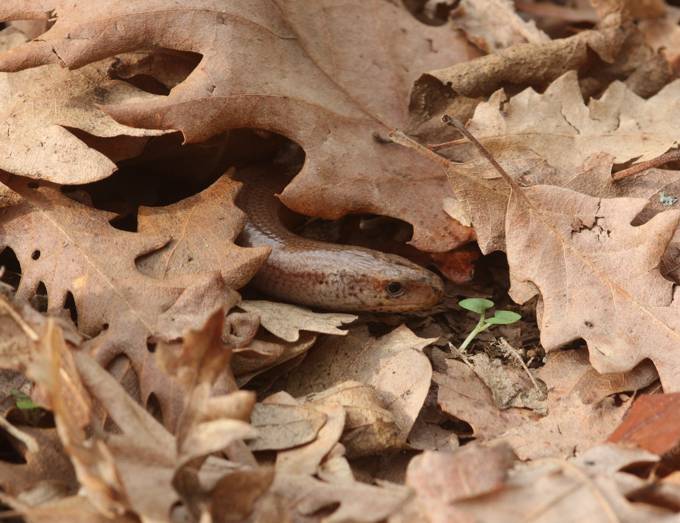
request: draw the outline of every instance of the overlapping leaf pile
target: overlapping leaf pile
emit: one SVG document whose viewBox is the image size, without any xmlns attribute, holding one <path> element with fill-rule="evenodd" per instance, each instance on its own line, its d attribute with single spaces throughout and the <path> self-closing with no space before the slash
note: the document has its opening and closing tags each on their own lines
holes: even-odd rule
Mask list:
<svg viewBox="0 0 680 523">
<path fill-rule="evenodd" d="M 29 521 L 317 521 L 344 522 L 673 521 L 680 511 L 680 427 L 672 414 L 680 387 L 680 304 L 677 294 L 680 179 L 676 114 L 679 104 L 677 10 L 661 0 L 525 1 L 485 0 L 444 3 L 419 1 L 187 0 L 3 0 L 0 19 L 11 23 L 0 32 L 0 239 L 8 299 L 0 298 L 0 430 L 7 448 L 0 463 L 0 503 Z M 411 246 L 431 255 L 445 275 L 475 241 L 496 278 L 490 292 L 481 280 L 448 293 L 512 299 L 526 320 L 482 336 L 470 352 L 454 350 L 464 336 L 465 315 L 449 301 L 416 317 L 322 313 L 238 295 L 264 262 L 269 250 L 235 245 L 246 216 L 234 204 L 238 189 L 231 166 L 267 171 L 300 169 L 280 199 L 298 213 L 332 220 L 358 212 L 385 215 L 412 225 Z M 509 286 L 502 289 L 503 270 L 493 265 L 493 251 L 505 253 Z M 486 152 L 445 122 L 459 118 Z"/>
</svg>

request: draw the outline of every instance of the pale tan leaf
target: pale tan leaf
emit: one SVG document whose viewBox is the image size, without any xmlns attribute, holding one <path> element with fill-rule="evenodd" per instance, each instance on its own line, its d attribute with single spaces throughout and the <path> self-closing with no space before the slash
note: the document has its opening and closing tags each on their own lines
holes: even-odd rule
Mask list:
<svg viewBox="0 0 680 523">
<path fill-rule="evenodd" d="M 162 134 L 166 131 L 138 129 L 118 124 L 99 107 L 103 104 L 125 102 L 140 102 L 152 96 L 126 82 L 109 79 L 107 71 L 116 60 L 109 59 L 86 66 L 74 72 L 53 64 L 12 74 L 0 73 L 0 169 L 17 174 L 64 184 L 83 184 L 106 178 L 116 170 L 115 164 L 106 156 L 91 148 L 67 129 L 75 127 L 95 137 L 110 138 L 124 135 L 140 138 Z M 7 29 L 0 34 L 0 41 L 20 39 L 14 29 Z"/>
<path fill-rule="evenodd" d="M 344 381 L 353 380 L 372 386 L 377 392 L 382 402 L 393 414 L 399 427 L 400 437 L 405 441 L 422 406 L 430 386 L 432 370 L 428 359 L 421 350 L 435 340 L 420 338 L 405 326 L 401 326 L 379 339 L 372 339 L 365 328 L 352 330 L 346 337 L 325 339 L 305 360 L 290 376 L 287 390 L 296 396 L 321 391 Z"/>
<path fill-rule="evenodd" d="M 249 442 L 249 447 L 253 450 L 280 450 L 299 446 L 314 440 L 319 432 L 326 422 L 327 415 L 311 406 L 297 406 L 272 403 L 260 403 L 255 405 L 250 422 L 257 431 L 257 437 Z"/>
<path fill-rule="evenodd" d="M 452 13 L 454 26 L 462 30 L 470 41 L 488 53 L 509 47 L 518 43 L 541 43 L 551 40 L 544 32 L 537 28 L 534 21 L 525 21 L 516 13 L 512 0 L 462 0 L 456 10 Z"/>
<path fill-rule="evenodd" d="M 357 315 L 337 313 L 318 313 L 298 306 L 261 300 L 244 300 L 238 306 L 246 311 L 259 314 L 261 325 L 271 333 L 287 342 L 297 342 L 300 337 L 300 331 L 304 331 L 335 335 L 346 335 L 347 331 L 340 328 L 343 324 L 352 322 L 357 319 Z"/>
</svg>

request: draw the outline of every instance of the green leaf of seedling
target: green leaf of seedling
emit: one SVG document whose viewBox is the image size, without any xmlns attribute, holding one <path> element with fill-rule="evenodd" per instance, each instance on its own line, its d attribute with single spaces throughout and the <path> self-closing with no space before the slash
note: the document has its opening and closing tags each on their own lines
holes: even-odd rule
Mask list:
<svg viewBox="0 0 680 523">
<path fill-rule="evenodd" d="M 490 300 L 481 298 L 470 298 L 459 301 L 458 303 L 462 308 L 479 314 L 483 314 L 487 310 L 494 306 L 494 302 Z"/>
<path fill-rule="evenodd" d="M 16 407 L 21 410 L 34 410 L 40 408 L 37 404 L 35 404 L 31 398 L 26 394 L 22 392 L 15 389 L 10 392 L 14 398 Z"/>
<path fill-rule="evenodd" d="M 511 311 L 501 310 L 496 310 L 494 316 L 485 320 L 486 323 L 494 325 L 505 325 L 514 323 L 521 319 L 521 315 L 515 312 Z"/>
</svg>

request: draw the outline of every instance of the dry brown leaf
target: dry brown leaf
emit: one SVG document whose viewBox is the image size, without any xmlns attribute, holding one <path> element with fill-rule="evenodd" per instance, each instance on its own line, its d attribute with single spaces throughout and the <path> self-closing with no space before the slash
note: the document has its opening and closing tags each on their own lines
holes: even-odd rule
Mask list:
<svg viewBox="0 0 680 523">
<path fill-rule="evenodd" d="M 272 490 L 284 497 L 286 505 L 295 513 L 301 521 L 304 516 L 311 517 L 323 509 L 332 512 L 321 520 L 325 523 L 343 523 L 347 522 L 366 523 L 377 523 L 384 520 L 399 509 L 409 499 L 410 493 L 408 489 L 395 485 L 381 488 L 363 483 L 355 482 L 348 484 L 336 484 L 323 482 L 308 476 L 283 474 L 277 474 Z"/>
<path fill-rule="evenodd" d="M 612 427 L 617 425 L 626 413 L 628 402 L 617 406 L 613 401 L 605 400 L 598 403 L 586 403 L 581 397 L 590 391 L 592 377 L 587 352 L 570 350 L 548 354 L 547 364 L 536 372 L 536 377 L 545 384 L 548 392 L 546 416 L 539 416 L 523 409 L 512 408 L 500 410 L 494 401 L 490 391 L 470 367 L 459 361 L 446 360 L 447 372 L 436 372 L 433 379 L 438 385 L 437 401 L 443 411 L 469 424 L 473 429 L 473 435 L 482 440 L 502 441 L 509 443 L 520 459 L 534 459 L 550 456 L 568 457 L 581 452 L 606 439 Z"/>
<path fill-rule="evenodd" d="M 374 387 L 384 405 L 394 414 L 404 443 L 424 402 L 430 386 L 432 370 L 428 359 L 421 350 L 435 340 L 419 338 L 405 326 L 401 326 L 379 339 L 372 339 L 365 328 L 351 330 L 347 337 L 327 339 L 317 345 L 314 351 L 310 352 L 304 362 L 290 375 L 287 390 L 295 396 L 321 391 L 346 380 L 354 380 Z"/>
<path fill-rule="evenodd" d="M 257 437 L 249 442 L 249 446 L 253 451 L 287 449 L 300 446 L 314 440 L 319 432 L 326 422 L 327 416 L 322 412 L 309 405 L 283 405 L 269 402 L 267 403 L 258 403 L 253 410 L 251 420 L 252 425 L 257 431 Z"/>
<path fill-rule="evenodd" d="M 509 99 L 502 91 L 498 91 L 485 103 L 479 105 L 472 120 L 468 124 L 468 128 L 491 152 L 529 149 L 541 156 L 561 175 L 573 176 L 592 154 L 607 153 L 613 155 L 615 163 L 624 163 L 632 159 L 644 161 L 658 156 L 679 143 L 670 116 L 679 102 L 680 81 L 673 82 L 647 100 L 637 95 L 620 82 L 613 82 L 599 99 L 592 99 L 586 106 L 578 84 L 578 74 L 571 70 L 552 82 L 545 92 L 539 94 L 532 89 L 527 89 Z"/>
<path fill-rule="evenodd" d="M 279 473 L 288 474 L 317 475 L 322 462 L 338 443 L 345 427 L 345 409 L 340 405 L 331 405 L 315 405 L 315 409 L 325 414 L 326 421 L 320 430 L 315 440 L 306 445 L 279 452 L 276 459 L 276 469 Z"/>
<path fill-rule="evenodd" d="M 627 372 L 647 357 L 654 363 L 666 392 L 680 389 L 680 360 L 677 355 L 680 330 L 676 303 L 673 299 L 673 283 L 663 278 L 658 268 L 662 255 L 680 220 L 680 212 L 666 210 L 640 226 L 631 226 L 632 221 L 646 205 L 646 200 L 628 198 L 606 199 L 594 198 L 556 187 L 537 186 L 512 194 L 508 209 L 506 236 L 508 259 L 511 270 L 511 297 L 520 304 L 540 293 L 542 300 L 542 312 L 539 319 L 542 346 L 549 351 L 580 338 L 587 342 L 593 367 L 600 373 Z M 627 256 L 625 266 L 620 265 L 623 253 Z"/>
<path fill-rule="evenodd" d="M 255 313 L 259 316 L 261 325 L 271 333 L 287 342 L 297 342 L 300 337 L 300 331 L 336 335 L 346 335 L 347 331 L 340 328 L 346 323 L 350 323 L 358 318 L 357 315 L 337 313 L 323 313 L 315 312 L 294 305 L 260 300 L 244 300 L 237 306 L 248 312 Z"/>
<path fill-rule="evenodd" d="M 74 73 L 55 64 L 11 74 L 0 73 L 0 169 L 17 174 L 64 184 L 83 184 L 106 178 L 116 170 L 116 166 L 108 157 L 94 149 L 70 132 L 71 128 L 79 129 L 96 138 L 110 138 L 125 136 L 141 138 L 163 134 L 163 131 L 134 128 L 117 123 L 99 107 L 110 103 L 131 102 L 142 102 L 152 96 L 126 82 L 110 79 L 106 71 L 116 60 L 109 59 L 85 66 Z M 0 33 L 0 51 L 25 43 L 25 38 L 13 29 L 8 29 Z"/>
<path fill-rule="evenodd" d="M 451 194 L 439 165 L 383 140 L 392 127 L 405 127 L 408 121 L 407 101 L 412 80 L 423 71 L 470 59 L 477 54 L 460 35 L 446 27 L 436 28 L 419 23 L 405 10 L 382 0 L 344 2 L 341 8 L 331 0 L 316 2 L 313 10 L 301 0 L 277 0 L 275 8 L 263 1 L 237 6 L 220 0 L 186 2 L 177 10 L 173 0 L 155 0 L 142 6 L 125 0 L 97 1 L 45 0 L 30 6 L 22 0 L 6 0 L 0 9 L 0 19 L 46 18 L 57 12 L 55 24 L 37 40 L 7 52 L 0 60 L 3 70 L 14 70 L 57 61 L 71 68 L 122 52 L 161 47 L 202 53 L 203 60 L 187 79 L 166 95 L 140 104 L 108 104 L 105 109 L 120 122 L 145 127 L 180 130 L 188 142 L 202 141 L 228 128 L 257 127 L 282 133 L 301 144 L 307 155 L 303 170 L 281 195 L 286 206 L 305 214 L 335 219 L 349 212 L 367 212 L 399 218 L 414 225 L 413 244 L 422 250 L 446 251 L 473 238 L 471 230 L 450 219 L 440 206 L 443 198 Z M 221 49 L 233 49 L 225 55 Z"/>
<path fill-rule="evenodd" d="M 138 214 L 138 230 L 143 234 L 173 238 L 164 247 L 138 260 L 136 265 L 144 273 L 161 280 L 189 274 L 220 272 L 227 286 L 234 289 L 242 287 L 253 277 L 268 255 L 269 249 L 261 247 L 251 248 L 239 247 L 233 243 L 243 227 L 246 215 L 233 203 L 240 185 L 224 175 L 202 192 L 165 207 L 140 207 Z"/>
<path fill-rule="evenodd" d="M 22 279 L 16 295 L 18 299 L 29 299 L 43 281 L 48 295 L 48 312 L 59 315 L 70 292 L 77 308 L 78 328 L 88 336 L 98 336 L 88 343 L 99 361 L 107 367 L 119 354 L 125 354 L 130 361 L 140 383 L 142 401 L 146 402 L 152 391 L 159 400 L 165 421 L 172 425 L 177 413 L 177 399 L 170 379 L 158 369 L 153 357 L 147 348 L 147 342 L 152 336 L 176 338 L 186 329 L 203 321 L 203 316 L 218 304 L 230 299 L 234 304 L 238 297 L 226 290 L 216 274 L 208 274 L 163 281 L 145 275 L 136 268 L 135 260 L 166 245 L 173 236 L 126 232 L 115 229 L 108 223 L 115 215 L 86 207 L 62 195 L 57 187 L 46 184 L 36 188 L 31 182 L 10 176 L 6 181 L 24 198 L 21 204 L 0 211 L 0 228 L 3 246 L 11 246 L 22 266 Z M 251 251 L 257 259 L 259 251 Z"/>
<path fill-rule="evenodd" d="M 615 426 L 622 420 L 631 402 L 625 401 L 618 405 L 611 399 L 606 399 L 598 403 L 584 403 L 581 391 L 589 385 L 584 376 L 590 376 L 591 369 L 585 351 L 572 350 L 548 354 L 547 364 L 537 372 L 537 376 L 548 386 L 548 414 L 538 419 L 530 420 L 510 428 L 495 439 L 509 443 L 521 460 L 554 457 L 568 457 L 580 454 L 591 447 L 605 441 L 611 430 Z"/>
<path fill-rule="evenodd" d="M 427 513 L 432 523 L 449 522 L 456 523 L 473 522 L 474 518 L 468 517 L 454 506 L 457 501 L 480 496 L 487 496 L 504 487 L 508 477 L 508 473 L 516 458 L 510 448 L 504 445 L 488 448 L 472 444 L 453 452 L 424 452 L 410 461 L 407 471 L 406 484 L 416 491 L 417 501 Z"/>
<path fill-rule="evenodd" d="M 599 98 L 584 104 L 576 73 L 570 72 L 555 81 L 541 95 L 530 88 L 509 99 L 500 91 L 478 106 L 467 128 L 487 147 L 506 170 L 523 185 L 549 184 L 566 187 L 597 197 L 628 196 L 650 198 L 665 191 L 675 192 L 680 176 L 677 172 L 656 170 L 615 182 L 611 178 L 611 164 L 656 157 L 678 143 L 671 119 L 658 115 L 667 115 L 666 111 L 676 103 L 680 92 L 680 82 L 673 82 L 652 98 L 644 100 L 617 81 Z M 504 248 L 504 232 L 509 190 L 496 171 L 467 144 L 451 150 L 450 155 L 460 160 L 468 161 L 468 165 L 451 166 L 452 182 L 461 206 L 455 213 L 469 219 L 475 228 L 481 250 L 486 253 Z M 535 157 L 541 161 L 530 162 Z"/>
<path fill-rule="evenodd" d="M 611 446 L 596 447 L 574 460 L 567 461 L 548 459 L 527 464 L 497 463 L 495 469 L 483 461 L 478 466 L 491 469 L 489 478 L 479 478 L 477 469 L 467 470 L 457 463 L 456 455 L 464 452 L 464 448 L 452 455 L 447 453 L 429 453 L 428 470 L 421 471 L 425 463 L 417 461 L 414 467 L 421 473 L 420 480 L 415 486 L 418 494 L 415 502 L 399 515 L 390 519 L 390 523 L 402 523 L 425 520 L 434 523 L 470 523 L 474 522 L 497 523 L 522 523 L 529 521 L 544 523 L 563 523 L 567 517 L 569 521 L 586 521 L 594 523 L 631 522 L 672 522 L 676 516 L 674 512 L 663 506 L 630 501 L 625 497 L 646 485 L 647 481 L 620 471 L 629 465 L 656 462 L 659 457 L 643 451 L 632 451 Z M 492 487 L 501 486 L 487 495 L 463 497 L 447 503 L 456 493 L 450 487 L 450 482 L 476 485 L 485 480 Z M 453 476 L 442 489 L 441 481 Z M 456 477 L 462 467 L 463 478 Z M 502 480 L 504 471 L 508 476 Z"/>
<path fill-rule="evenodd" d="M 680 392 L 671 394 L 656 394 L 640 397 L 633 405 L 625 419 L 608 438 L 610 442 L 637 447 L 657 454 L 664 455 L 675 452 L 680 444 L 680 425 L 677 414 L 680 401 Z"/>
<path fill-rule="evenodd" d="M 601 3 L 600 16 L 601 24 L 596 30 L 584 31 L 567 38 L 538 43 L 517 44 L 499 52 L 467 62 L 428 72 L 420 77 L 415 83 L 411 98 L 411 111 L 424 122 L 447 111 L 466 120 L 477 102 L 502 87 L 513 88 L 531 86 L 542 88 L 566 72 L 582 69 L 589 91 L 594 94 L 607 86 L 613 78 L 624 79 L 633 91 L 643 96 L 651 96 L 664 86 L 670 78 L 669 68 L 663 59 L 643 44 L 641 35 L 619 0 Z M 429 126 L 421 126 L 417 133 L 424 135 L 433 124 L 431 120 Z M 456 137 L 449 132 L 440 142 Z"/>
<path fill-rule="evenodd" d="M 242 386 L 260 374 L 282 367 L 286 363 L 292 362 L 301 357 L 316 343 L 316 336 L 310 333 L 302 333 L 298 341 L 290 343 L 275 339 L 271 341 L 256 339 L 251 342 L 249 346 L 235 351 L 232 363 L 232 368 L 238 384 Z"/>
<path fill-rule="evenodd" d="M 322 409 L 340 404 L 344 408 L 346 415 L 344 430 L 341 442 L 346 449 L 347 456 L 351 458 L 377 454 L 387 451 L 401 448 L 404 444 L 404 436 L 394 413 L 387 409 L 375 389 L 370 386 L 352 381 L 346 381 L 321 392 L 308 394 L 303 400 L 313 406 L 318 406 Z"/>
<path fill-rule="evenodd" d="M 525 21 L 516 13 L 512 0 L 462 0 L 456 10 L 452 13 L 454 26 L 463 31 L 471 42 L 486 52 L 494 52 L 511 46 L 518 43 L 539 43 L 549 41 L 549 37 L 542 31 L 538 29 L 533 21 Z"/>
<path fill-rule="evenodd" d="M 497 435 L 512 427 L 522 424 L 527 420 L 528 413 L 516 409 L 500 410 L 495 403 L 491 392 L 488 388 L 469 366 L 460 361 L 447 359 L 445 368 L 433 373 L 433 381 L 438 385 L 437 402 L 441 409 L 446 413 L 469 424 L 472 429 L 472 435 L 484 439 Z"/>
</svg>

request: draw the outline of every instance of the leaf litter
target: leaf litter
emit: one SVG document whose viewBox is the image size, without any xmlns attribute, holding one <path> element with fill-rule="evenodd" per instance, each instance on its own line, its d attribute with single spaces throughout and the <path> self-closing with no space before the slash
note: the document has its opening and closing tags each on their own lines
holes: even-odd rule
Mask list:
<svg viewBox="0 0 680 523">
<path fill-rule="evenodd" d="M 0 33 L 1 184 L 0 400 L 0 500 L 9 515 L 29 521 L 325 521 L 334 522 L 565 521 L 673 521 L 680 512 L 675 409 L 680 371 L 677 316 L 678 144 L 672 117 L 678 97 L 675 8 L 661 1 L 463 2 L 449 10 L 423 2 L 321 2 L 313 6 L 296 0 L 242 4 L 216 0 L 155 0 L 151 3 L 7 0 L 0 8 L 0 19 L 10 22 Z M 238 237 L 247 217 L 233 204 L 239 188 L 233 173 L 254 168 L 296 174 L 278 199 L 306 217 L 296 233 L 335 231 L 331 241 L 363 244 L 437 263 L 447 280 L 445 299 L 433 309 L 412 314 L 352 314 L 312 311 L 291 303 L 276 303 L 247 285 L 268 257 L 268 248 L 241 248 Z M 478 304 L 498 304 L 495 316 L 472 318 Z"/>
</svg>

